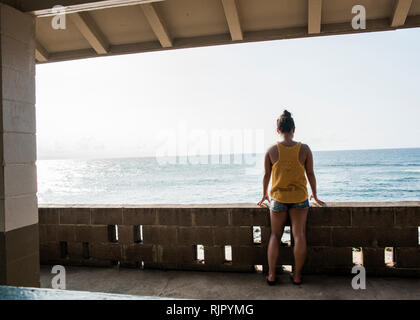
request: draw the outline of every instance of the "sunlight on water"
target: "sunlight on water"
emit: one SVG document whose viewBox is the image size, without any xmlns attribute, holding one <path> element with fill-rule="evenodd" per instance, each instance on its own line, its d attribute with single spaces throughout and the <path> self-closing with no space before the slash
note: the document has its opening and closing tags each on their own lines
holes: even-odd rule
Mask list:
<svg viewBox="0 0 420 320">
<path fill-rule="evenodd" d="M 206 203 L 233 203 L 256 202 L 260 199 L 263 169 L 263 155 L 258 155 L 256 165 L 242 164 L 170 164 L 162 165 L 154 158 L 136 158 L 85 160 L 41 160 L 37 161 L 38 179 L 38 196 L 40 204 L 107 204 Z M 315 152 L 314 156 L 319 198 L 325 201 L 375 201 L 420 200 L 420 149 L 344 151 Z"/>
</svg>

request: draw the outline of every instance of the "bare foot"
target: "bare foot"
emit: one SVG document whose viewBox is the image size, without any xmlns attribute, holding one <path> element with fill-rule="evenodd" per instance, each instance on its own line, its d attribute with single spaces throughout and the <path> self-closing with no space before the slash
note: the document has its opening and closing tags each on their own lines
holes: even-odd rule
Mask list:
<svg viewBox="0 0 420 320">
<path fill-rule="evenodd" d="M 268 274 L 267 279 L 269 281 L 275 281 L 276 277 L 275 278 L 275 274 Z"/>
<path fill-rule="evenodd" d="M 301 275 L 293 274 L 293 281 L 297 283 L 300 283 L 302 279 L 301 280 Z"/>
</svg>

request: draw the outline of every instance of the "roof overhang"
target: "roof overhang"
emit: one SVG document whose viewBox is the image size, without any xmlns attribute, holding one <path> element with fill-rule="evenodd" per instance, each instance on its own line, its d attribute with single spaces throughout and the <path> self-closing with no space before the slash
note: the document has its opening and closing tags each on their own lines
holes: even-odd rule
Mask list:
<svg viewBox="0 0 420 320">
<path fill-rule="evenodd" d="M 102 56 L 227 44 L 260 41 L 381 31 L 420 27 L 420 0 L 105 0 L 0 0 L 22 11 L 36 16 L 36 29 L 37 45 L 36 56 L 38 63 L 69 60 Z M 353 29 L 352 22 L 355 15 L 352 10 L 355 5 L 362 5 L 366 10 L 366 29 Z M 65 11 L 66 23 L 65 29 L 54 29 L 52 23 L 61 9 Z M 53 7 L 58 4 L 62 5 L 59 9 Z"/>
</svg>

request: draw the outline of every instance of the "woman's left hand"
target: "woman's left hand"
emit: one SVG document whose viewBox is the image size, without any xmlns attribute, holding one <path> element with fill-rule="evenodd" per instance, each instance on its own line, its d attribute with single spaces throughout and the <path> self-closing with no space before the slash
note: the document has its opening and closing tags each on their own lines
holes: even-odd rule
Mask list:
<svg viewBox="0 0 420 320">
<path fill-rule="evenodd" d="M 310 196 L 310 200 L 312 200 L 319 206 L 325 207 L 326 206 L 325 202 L 322 201 L 317 198 L 316 196 L 312 195 Z"/>
<path fill-rule="evenodd" d="M 267 205 L 264 205 L 264 201 L 267 200 L 270 204 L 270 199 L 268 195 L 267 194 L 263 196 L 261 200 L 257 203 L 257 205 L 263 207 Z"/>
</svg>

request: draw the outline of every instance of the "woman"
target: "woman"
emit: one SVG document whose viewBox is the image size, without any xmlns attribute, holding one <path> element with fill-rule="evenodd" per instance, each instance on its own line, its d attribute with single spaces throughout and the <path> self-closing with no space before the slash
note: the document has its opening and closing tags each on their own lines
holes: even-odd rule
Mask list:
<svg viewBox="0 0 420 320">
<path fill-rule="evenodd" d="M 292 282 L 297 285 L 302 283 L 301 273 L 306 256 L 306 223 L 309 206 L 306 175 L 308 179 L 312 192 L 311 198 L 320 206 L 325 204 L 317 198 L 316 181 L 313 168 L 313 157 L 310 148 L 305 144 L 293 140 L 295 129 L 295 124 L 290 112 L 285 110 L 277 122 L 277 131 L 283 139 L 267 150 L 264 162 L 265 172 L 263 180 L 263 197 L 257 204 L 262 207 L 264 201 L 268 200 L 270 204 L 271 233 L 268 246 L 268 256 L 269 272 L 267 278 L 267 283 L 273 286 L 276 282 L 276 268 L 281 240 L 288 214 L 291 220 L 294 243 L 294 251 L 295 265 L 294 272 L 291 276 Z M 268 188 L 272 176 L 272 184 L 270 193 L 271 202 L 268 193 Z"/>
</svg>

